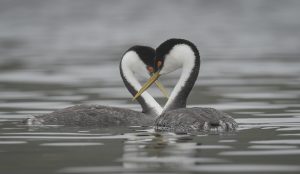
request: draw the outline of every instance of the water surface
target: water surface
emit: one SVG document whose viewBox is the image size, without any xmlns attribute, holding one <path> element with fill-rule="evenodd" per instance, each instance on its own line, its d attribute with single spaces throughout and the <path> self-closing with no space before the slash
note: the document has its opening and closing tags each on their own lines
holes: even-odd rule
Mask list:
<svg viewBox="0 0 300 174">
<path fill-rule="evenodd" d="M 239 124 L 238 131 L 234 133 L 179 135 L 172 133 L 155 133 L 151 127 L 133 127 L 114 129 L 50 127 L 29 127 L 21 125 L 19 121 L 31 115 L 46 113 L 58 109 L 77 104 L 103 104 L 139 110 L 139 106 L 131 100 L 119 77 L 111 81 L 107 79 L 104 84 L 104 71 L 118 75 L 116 61 L 107 64 L 66 66 L 53 65 L 47 69 L 57 69 L 50 74 L 41 67 L 37 69 L 28 67 L 3 71 L 0 75 L 1 86 L 0 115 L 0 161 L 1 171 L 8 173 L 119 173 L 162 173 L 191 173 L 195 172 L 224 173 L 256 172 L 265 173 L 298 173 L 300 169 L 299 165 L 300 157 L 300 111 L 299 100 L 300 78 L 294 75 L 300 72 L 300 63 L 296 60 L 282 63 L 283 60 L 268 59 L 263 61 L 267 67 L 267 63 L 282 65 L 280 69 L 255 68 L 256 72 L 244 71 L 243 68 L 232 70 L 232 63 L 239 67 L 258 66 L 262 60 L 245 61 L 241 59 L 225 61 L 215 60 L 207 60 L 203 66 L 200 76 L 189 100 L 189 106 L 210 106 L 224 111 L 232 115 Z M 170 90 L 176 80 L 176 76 L 171 76 L 164 83 Z M 150 91 L 163 103 L 160 93 L 156 89 Z M 284 77 L 272 76 L 281 69 L 285 71 Z M 289 67 L 297 65 L 298 69 Z M 219 63 L 223 67 L 216 68 Z M 79 75 L 78 69 L 83 73 Z M 231 71 L 226 73 L 222 71 Z"/>
</svg>

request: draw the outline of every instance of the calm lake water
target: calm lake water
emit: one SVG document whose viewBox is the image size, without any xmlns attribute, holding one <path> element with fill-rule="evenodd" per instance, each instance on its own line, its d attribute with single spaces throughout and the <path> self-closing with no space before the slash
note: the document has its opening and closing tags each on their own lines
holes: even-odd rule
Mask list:
<svg viewBox="0 0 300 174">
<path fill-rule="evenodd" d="M 197 135 L 178 135 L 171 133 L 155 133 L 151 127 L 130 127 L 122 129 L 75 128 L 55 127 L 47 127 L 37 128 L 21 125 L 19 121 L 31 115 L 50 112 L 54 110 L 77 104 L 98 104 L 111 105 L 139 110 L 139 106 L 131 100 L 129 95 L 118 76 L 117 62 L 89 65 L 71 65 L 65 66 L 53 65 L 49 67 L 25 68 L 9 69 L 1 71 L 0 78 L 1 85 L 0 114 L 0 168 L 2 173 L 185 173 L 204 172 L 221 173 L 246 172 L 275 173 L 300 172 L 300 108 L 299 104 L 300 92 L 300 79 L 298 75 L 300 71 L 300 62 L 293 58 L 282 57 L 277 59 L 254 59 L 249 60 L 235 59 L 223 61 L 218 59 L 205 61 L 202 66 L 201 75 L 190 97 L 189 106 L 211 106 L 231 114 L 240 125 L 236 133 L 211 134 L 201 133 Z M 170 90 L 177 77 L 172 77 L 161 80 Z M 162 102 L 159 91 L 155 89 L 150 91 Z"/>
<path fill-rule="evenodd" d="M 268 4 L 261 8 L 258 1 L 252 2 L 231 1 L 223 4 L 193 1 L 185 8 L 181 7 L 187 4 L 164 2 L 153 11 L 154 5 L 149 1 L 125 3 L 108 1 L 104 5 L 97 1 L 31 1 L 0 1 L 0 38 L 0 173 L 44 174 L 51 173 L 67 174 L 72 173 L 262 173 L 300 173 L 300 57 L 298 53 L 300 43 L 296 36 L 299 32 L 295 27 L 300 25 L 298 18 L 291 18 L 300 11 L 293 4 L 287 5 L 274 1 L 274 8 L 268 9 Z M 206 133 L 178 135 L 171 133 L 157 133 L 150 127 L 134 127 L 109 129 L 57 127 L 30 127 L 20 124 L 21 120 L 31 115 L 46 113 L 77 104 L 100 104 L 140 110 L 139 104 L 132 101 L 120 78 L 118 67 L 122 53 L 134 44 L 141 43 L 155 46 L 173 36 L 191 39 L 199 48 L 203 60 L 198 80 L 189 98 L 189 106 L 212 107 L 219 109 L 233 116 L 240 125 L 235 133 Z M 178 72 L 162 78 L 161 82 L 171 91 L 178 78 Z M 166 101 L 154 85 L 149 91 L 162 104 Z M 193 27 L 186 27 L 187 21 L 196 21 Z M 285 19 L 278 23 L 276 16 Z M 182 16 L 173 12 L 180 9 Z M 253 30 L 246 30 L 247 26 L 253 26 Z M 164 10 L 167 6 L 174 10 Z M 240 6 L 245 11 L 239 12 Z M 142 32 L 137 32 L 142 25 Z M 167 24 L 156 18 L 169 22 Z M 169 31 L 168 26 L 174 29 Z"/>
</svg>

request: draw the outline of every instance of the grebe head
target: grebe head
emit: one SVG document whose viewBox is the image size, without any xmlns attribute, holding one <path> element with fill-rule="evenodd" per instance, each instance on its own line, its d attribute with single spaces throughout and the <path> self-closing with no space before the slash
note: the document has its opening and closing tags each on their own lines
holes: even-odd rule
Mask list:
<svg viewBox="0 0 300 174">
<path fill-rule="evenodd" d="M 154 67 L 155 51 L 153 48 L 146 46 L 142 46 L 138 45 L 132 47 L 125 52 L 123 56 L 120 64 L 120 68 L 121 76 L 127 88 L 132 88 L 128 90 L 130 91 L 132 95 L 135 95 L 141 87 L 141 86 L 137 80 L 134 76 L 137 74 L 143 76 L 147 78 L 154 73 Z M 155 82 L 157 86 L 166 98 L 170 97 L 165 87 L 159 82 L 157 81 Z"/>
<path fill-rule="evenodd" d="M 155 51 L 153 48 L 146 46 L 144 46 L 136 45 L 127 50 L 123 56 L 122 63 L 126 65 L 130 69 L 131 69 L 133 73 L 142 75 L 146 76 L 144 75 L 150 74 L 154 72 L 154 65 Z"/>
<path fill-rule="evenodd" d="M 135 96 L 134 99 L 140 95 L 154 83 L 160 76 L 174 71 L 180 68 L 183 68 L 181 79 L 183 79 L 182 82 L 180 83 L 184 83 L 184 79 L 188 79 L 192 74 L 193 79 L 197 78 L 200 64 L 200 56 L 198 51 L 195 45 L 191 42 L 187 40 L 183 39 L 169 39 L 161 44 L 156 50 L 156 57 L 154 63 L 154 72 L 152 76 L 143 86 L 140 90 Z"/>
<path fill-rule="evenodd" d="M 156 50 L 156 56 L 154 64 L 155 72 L 159 72 L 160 75 L 166 74 L 174 71 L 180 68 L 189 64 L 193 63 L 196 57 L 195 53 L 196 54 L 198 54 L 198 52 L 195 45 L 189 41 L 188 40 L 180 39 L 169 39 L 161 44 Z"/>
</svg>

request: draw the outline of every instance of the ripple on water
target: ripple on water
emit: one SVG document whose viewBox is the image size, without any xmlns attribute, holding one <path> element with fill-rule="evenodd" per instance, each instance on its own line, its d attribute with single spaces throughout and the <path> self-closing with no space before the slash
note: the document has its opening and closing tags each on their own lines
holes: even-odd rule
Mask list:
<svg viewBox="0 0 300 174">
<path fill-rule="evenodd" d="M 109 99 L 111 100 L 91 100 L 83 102 L 83 104 L 92 105 L 103 105 L 116 106 L 120 106 L 125 108 L 126 107 L 130 105 L 126 104 L 127 101 L 125 100 L 115 100 Z"/>
<path fill-rule="evenodd" d="M 280 140 L 281 139 L 277 140 L 268 140 L 254 141 L 250 141 L 250 143 L 255 144 L 287 144 L 296 145 L 300 145 L 300 139 L 284 139 Z"/>
<path fill-rule="evenodd" d="M 184 149 L 182 150 L 189 149 L 207 149 L 205 150 L 213 149 L 211 150 L 216 149 L 231 149 L 232 147 L 233 146 L 223 145 L 207 145 L 192 143 L 184 143 L 180 144 L 176 144 L 176 148 L 179 149 Z"/>
<path fill-rule="evenodd" d="M 15 102 L 11 103 L 0 103 L 0 108 L 10 108 L 27 109 L 61 109 L 66 107 L 71 106 L 71 104 L 67 102 Z"/>
<path fill-rule="evenodd" d="M 231 146 L 223 145 L 199 145 L 201 146 L 196 146 L 195 149 L 207 149 L 205 150 L 212 149 L 231 149 L 232 147 Z"/>
<path fill-rule="evenodd" d="M 295 149 L 299 148 L 297 146 L 287 145 L 252 145 L 247 148 L 252 149 Z"/>
<path fill-rule="evenodd" d="M 13 127 L 4 127 L 6 128 L 2 128 L 2 130 L 23 130 L 27 128 L 23 128 Z"/>
<path fill-rule="evenodd" d="M 261 150 L 253 151 L 255 150 L 247 151 L 226 151 L 218 153 L 221 155 L 230 156 L 253 156 L 270 155 L 299 155 L 300 153 L 300 149 L 293 149 L 283 150 L 279 149 L 281 150 Z"/>
<path fill-rule="evenodd" d="M 121 99 L 127 99 L 132 97 L 123 86 L 121 87 L 111 87 L 93 88 L 84 88 L 80 90 L 81 93 L 90 94 L 98 94 L 104 97 L 112 99 L 116 98 Z M 158 97 L 162 97 L 160 92 L 159 89 L 153 88 L 151 90 L 151 95 L 156 98 Z"/>
<path fill-rule="evenodd" d="M 227 140 L 220 140 L 217 142 L 222 143 L 233 143 L 238 141 L 236 140 L 232 140 L 234 139 L 230 140 L 229 139 Z"/>
<path fill-rule="evenodd" d="M 100 166 L 99 166 L 79 167 L 81 166 L 77 167 L 67 167 L 63 169 L 58 171 L 60 173 L 111 173 L 115 172 L 116 173 L 121 172 L 119 173 L 128 172 L 136 172 L 136 169 L 122 168 L 124 167 L 116 166 L 104 166 L 106 167 Z"/>
<path fill-rule="evenodd" d="M 286 112 L 296 112 L 300 113 L 300 110 L 296 109 L 291 109 L 293 110 L 288 109 L 290 110 L 286 110 Z"/>
<path fill-rule="evenodd" d="M 189 168 L 185 169 L 189 171 L 202 172 L 228 172 L 239 172 L 243 173 L 248 172 L 282 172 L 295 172 L 300 171 L 300 167 L 295 165 L 268 165 L 250 164 L 224 164 L 220 165 L 209 165 L 193 166 Z"/>
<path fill-rule="evenodd" d="M 237 129 L 238 130 L 245 130 L 253 128 L 260 128 L 267 129 L 272 128 L 270 129 L 275 129 L 279 127 L 291 127 L 300 126 L 300 123 L 294 123 L 289 122 L 285 123 L 254 123 L 242 124 L 241 123 Z"/>
<path fill-rule="evenodd" d="M 157 163 L 180 164 L 180 165 L 183 164 L 202 163 L 216 163 L 227 162 L 227 160 L 220 159 L 216 158 L 197 158 L 178 156 L 175 156 L 171 157 L 126 157 L 121 160 L 122 161 L 126 162 L 145 163 Z"/>
<path fill-rule="evenodd" d="M 277 131 L 296 131 L 300 130 L 300 127 L 290 127 L 286 128 L 278 128 Z"/>
<path fill-rule="evenodd" d="M 0 75 L 0 82 L 15 82 L 22 83 L 41 84 L 64 84 L 64 85 L 68 84 L 81 83 L 79 79 L 75 76 L 71 76 L 63 74 L 52 74 L 50 75 L 43 72 L 38 73 L 37 71 L 32 72 L 24 70 L 20 70 L 18 71 L 13 72 L 9 72 L 5 73 L 3 71 Z"/>
<path fill-rule="evenodd" d="M 273 129 L 277 129 L 278 127 L 273 126 L 270 126 L 266 127 L 262 127 L 260 128 L 266 130 Z"/>
<path fill-rule="evenodd" d="M 245 86 L 246 87 L 252 86 L 273 85 L 275 86 L 280 84 L 297 85 L 300 83 L 294 81 L 294 78 L 249 78 L 238 77 L 234 78 L 225 78 L 220 76 L 217 78 L 204 79 L 197 81 L 196 80 L 196 85 L 209 86 L 232 86 L 236 87 L 237 86 L 241 87 L 241 88 Z"/>
<path fill-rule="evenodd" d="M 104 134 L 106 133 L 100 134 L 84 133 L 76 133 L 60 132 L 16 132 L 12 133 L 0 133 L 3 135 L 72 135 L 81 136 L 85 135 L 86 137 L 86 135 L 91 136 L 101 136 L 112 135 L 110 134 Z"/>
<path fill-rule="evenodd" d="M 58 142 L 56 143 L 43 143 L 39 145 L 44 146 L 48 146 L 63 147 L 81 146 L 95 146 L 104 145 L 103 143 L 95 142 Z"/>
<path fill-rule="evenodd" d="M 248 164 L 206 164 L 208 165 L 190 166 L 180 166 L 180 168 L 177 168 L 173 169 L 175 173 L 183 171 L 198 172 L 227 172 L 225 173 L 234 172 L 243 172 L 241 173 L 248 172 L 276 172 L 280 173 L 285 172 L 296 172 L 300 171 L 300 167 L 295 165 L 268 165 Z M 130 173 L 135 173 L 139 171 L 139 168 L 125 168 L 118 166 L 111 166 L 107 167 L 99 166 L 92 166 L 88 167 L 68 167 L 61 170 L 58 172 L 65 173 L 121 173 L 125 172 Z M 152 173 L 156 173 L 158 172 L 154 172 Z"/>
<path fill-rule="evenodd" d="M 0 136 L 0 139 L 43 139 L 48 140 L 46 139 L 57 140 L 61 139 L 66 140 L 85 140 L 102 139 L 127 139 L 133 137 L 129 135 L 116 135 L 114 136 Z"/>
<path fill-rule="evenodd" d="M 300 133 L 291 133 L 289 134 L 279 134 L 279 136 L 300 136 Z"/>
<path fill-rule="evenodd" d="M 239 114 L 252 115 L 259 114 L 263 114 L 264 112 L 250 111 L 240 111 L 238 112 L 234 112 L 232 113 Z"/>
<path fill-rule="evenodd" d="M 280 116 L 278 117 L 283 116 L 300 116 L 300 113 L 259 113 L 255 114 L 252 115 L 256 116 Z"/>
<path fill-rule="evenodd" d="M 14 121 L 18 121 L 20 119 L 0 119 L 0 122 L 7 122 Z"/>
<path fill-rule="evenodd" d="M 230 93 L 234 93 L 238 92 L 240 93 L 245 92 L 246 94 L 246 92 L 250 93 L 248 92 L 266 91 L 273 91 L 278 90 L 278 87 L 274 86 L 212 86 L 208 89 L 210 90 L 214 93 L 221 93 L 225 94 Z"/>
<path fill-rule="evenodd" d="M 130 98 L 131 96 L 126 90 L 124 87 L 113 87 L 107 88 L 101 87 L 103 88 L 84 88 L 79 91 L 79 92 L 89 94 L 99 94 L 99 95 L 111 98 Z"/>
<path fill-rule="evenodd" d="M 200 105 L 191 105 L 188 107 L 211 107 L 222 110 L 234 110 L 257 109 L 285 109 L 289 107 L 299 106 L 296 104 L 271 104 L 267 102 L 229 102 L 227 103 L 210 104 Z"/>
<path fill-rule="evenodd" d="M 3 91 L 5 92 L 0 92 L 1 99 L 3 100 L 7 100 L 18 99 L 16 100 L 25 99 L 39 99 L 44 98 L 45 94 L 35 91 L 35 92 L 16 91 Z"/>
<path fill-rule="evenodd" d="M 258 124 L 269 123 L 267 124 L 276 123 L 298 123 L 300 122 L 300 118 L 296 117 L 292 117 L 294 118 L 243 118 L 235 119 L 236 122 L 240 124 Z"/>
<path fill-rule="evenodd" d="M 15 113 L 26 114 L 30 114 L 28 115 L 33 114 L 44 114 L 49 113 L 54 111 L 52 110 L 20 110 L 15 112 Z"/>
<path fill-rule="evenodd" d="M 25 144 L 28 142 L 24 141 L 0 141 L 0 145 L 5 145 L 18 144 Z"/>
<path fill-rule="evenodd" d="M 43 100 L 50 101 L 71 101 L 71 102 L 75 101 L 79 101 L 86 100 L 87 98 L 87 96 L 83 95 L 74 95 L 68 96 L 65 95 L 61 96 L 48 96 L 44 98 L 43 99 Z"/>
<path fill-rule="evenodd" d="M 286 93 L 282 92 L 278 93 L 271 92 L 273 93 L 259 92 L 261 93 L 255 92 L 257 93 L 229 93 L 223 94 L 224 97 L 231 98 L 248 99 L 295 99 L 299 98 L 299 95 L 297 95 L 290 93 Z"/>
<path fill-rule="evenodd" d="M 29 115 L 17 114 L 3 114 L 5 115 L 0 115 L 0 119 L 22 119 L 30 117 Z"/>
</svg>

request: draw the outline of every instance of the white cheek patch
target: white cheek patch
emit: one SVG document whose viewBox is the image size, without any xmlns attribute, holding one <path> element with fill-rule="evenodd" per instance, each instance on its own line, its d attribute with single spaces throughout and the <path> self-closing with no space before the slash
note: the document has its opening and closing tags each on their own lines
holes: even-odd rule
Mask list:
<svg viewBox="0 0 300 174">
<path fill-rule="evenodd" d="M 138 58 L 134 58 L 136 59 L 133 64 L 132 62 L 130 65 L 130 67 L 135 75 L 148 79 L 150 76 L 145 64 L 144 63 L 143 61 Z"/>
<path fill-rule="evenodd" d="M 140 75 L 144 77 L 149 78 L 149 74 L 146 68 L 146 66 L 143 62 L 139 57 L 136 52 L 132 51 L 129 52 L 125 54 L 122 61 L 124 66 L 122 67 L 125 69 L 130 69 L 133 74 L 136 75 Z"/>
<path fill-rule="evenodd" d="M 160 70 L 160 74 L 167 74 L 172 72 L 178 69 L 182 66 L 182 63 L 179 61 L 175 59 L 170 55 L 169 55 L 165 57 L 165 59 L 163 67 L 161 71 Z"/>
<path fill-rule="evenodd" d="M 144 64 L 143 63 L 139 58 L 136 52 L 132 51 L 126 53 L 123 58 L 122 61 L 122 65 L 123 73 L 126 78 L 126 79 L 135 89 L 137 92 L 141 88 L 141 84 L 140 84 L 135 76 L 136 75 L 142 75 L 146 77 L 147 78 L 149 78 L 149 76 L 146 69 Z"/>
<path fill-rule="evenodd" d="M 174 71 L 184 66 L 190 66 L 194 64 L 194 58 L 195 56 L 192 50 L 188 45 L 183 44 L 179 44 L 175 46 L 174 46 L 170 52 L 169 53 L 165 58 L 164 65 L 160 73 L 162 74 L 166 74 Z"/>
</svg>

